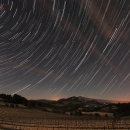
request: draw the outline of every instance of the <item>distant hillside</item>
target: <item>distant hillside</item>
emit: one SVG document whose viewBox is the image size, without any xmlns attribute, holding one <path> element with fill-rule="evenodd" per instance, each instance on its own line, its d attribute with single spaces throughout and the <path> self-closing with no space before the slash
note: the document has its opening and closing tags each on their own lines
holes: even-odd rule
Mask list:
<svg viewBox="0 0 130 130">
<path fill-rule="evenodd" d="M 60 99 L 56 102 L 58 103 L 65 104 L 70 104 L 68 103 L 73 104 L 82 104 L 80 103 L 85 104 L 89 104 L 98 105 L 99 106 L 103 104 L 93 99 L 89 99 L 84 97 L 79 96 L 79 97 L 72 96 L 74 97 L 70 97 L 65 99 Z"/>
<path fill-rule="evenodd" d="M 23 106 L 26 108 L 33 109 L 33 108 L 38 109 L 44 111 L 50 112 L 59 113 L 65 114 L 68 113 L 72 115 L 82 115 L 83 113 L 90 112 L 107 112 L 112 114 L 115 116 L 130 116 L 130 103 L 116 103 L 116 104 L 112 101 L 111 103 L 111 101 L 96 99 L 88 98 L 80 96 L 78 97 L 75 96 L 67 98 L 60 99 L 57 101 L 47 100 L 43 99 L 35 100 L 28 100 L 25 98 L 21 96 L 16 94 L 12 95 L 0 94 L 0 106 L 11 107 L 18 107 L 16 108 Z"/>
<path fill-rule="evenodd" d="M 97 99 L 91 98 L 80 96 L 77 97 L 75 96 L 72 97 L 60 99 L 58 100 L 70 100 L 68 99 L 73 100 L 80 100 L 84 102 L 95 101 L 102 103 L 108 104 L 113 103 L 130 103 L 127 101 L 121 101 L 111 100 Z"/>
<path fill-rule="evenodd" d="M 48 103 L 52 102 L 52 100 L 42 99 L 38 99 L 33 101 L 38 101 L 44 103 Z"/>
<path fill-rule="evenodd" d="M 53 108 L 61 109 L 65 111 L 67 110 L 71 111 L 72 110 L 76 110 L 80 108 L 89 107 L 95 108 L 100 107 L 101 107 L 108 104 L 108 103 L 109 102 L 105 103 L 102 101 L 103 102 L 99 102 L 96 100 L 92 99 L 79 96 L 79 97 L 74 96 L 72 97 L 60 99 L 56 101 L 46 100 L 37 100 L 35 101 L 42 102 L 43 106 L 46 107 L 51 105 Z"/>
<path fill-rule="evenodd" d="M 113 101 L 98 99 L 88 98 L 80 96 L 76 97 L 77 96 L 71 96 L 73 97 L 66 98 L 62 98 L 56 101 L 51 100 L 41 99 L 35 100 L 37 101 L 44 102 L 42 103 L 55 102 L 59 103 L 68 102 L 72 102 L 73 100 L 73 104 L 75 102 L 82 102 L 86 103 L 89 102 L 93 102 L 98 103 L 96 102 L 101 103 L 113 103 Z"/>
<path fill-rule="evenodd" d="M 71 96 L 73 97 L 66 98 L 62 98 L 56 101 L 43 99 L 38 99 L 37 101 L 43 102 L 44 103 L 55 102 L 59 103 L 72 102 L 73 100 L 73 104 L 75 102 L 82 102 L 86 103 L 88 102 L 92 102 L 95 103 L 93 102 L 97 103 L 101 103 L 105 104 L 103 103 L 108 104 L 113 103 L 117 103 L 120 101 L 108 100 L 99 99 L 89 98 L 81 96 L 75 97 L 77 96 Z"/>
</svg>

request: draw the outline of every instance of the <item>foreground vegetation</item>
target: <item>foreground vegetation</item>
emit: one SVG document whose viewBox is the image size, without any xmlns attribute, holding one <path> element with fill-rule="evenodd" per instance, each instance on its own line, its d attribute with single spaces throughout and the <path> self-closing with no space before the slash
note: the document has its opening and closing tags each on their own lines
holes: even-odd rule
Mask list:
<svg viewBox="0 0 130 130">
<path fill-rule="evenodd" d="M 106 104 L 93 100 L 87 101 L 83 99 L 81 98 L 83 97 L 72 97 L 65 99 L 61 99 L 57 101 L 44 101 L 46 102 L 35 100 L 28 100 L 25 98 L 21 96 L 16 94 L 12 96 L 13 95 L 0 94 L 0 98 L 3 103 L 4 106 L 14 108 L 25 107 L 29 109 L 33 109 L 33 108 L 48 112 L 58 113 L 62 114 L 66 114 L 71 115 L 80 116 L 84 115 L 93 116 L 93 115 L 97 117 L 99 116 L 106 117 L 113 117 L 111 116 L 118 117 L 123 117 L 130 116 L 130 103 L 120 103 L 116 104 L 110 103 Z"/>
<path fill-rule="evenodd" d="M 130 113 L 130 103 L 120 104 L 121 103 L 115 104 L 106 104 L 95 101 L 85 101 L 76 97 L 71 97 L 67 99 L 61 99 L 57 101 L 48 101 L 44 102 L 40 101 L 28 100 L 20 95 L 16 95 L 16 94 L 12 96 L 10 95 L 0 94 L 0 129 L 25 130 L 60 130 L 84 130 L 88 129 L 90 130 L 97 129 L 101 130 L 102 129 L 130 129 L 130 117 L 129 119 Z"/>
<path fill-rule="evenodd" d="M 108 129 L 130 129 L 130 118 L 116 118 L 104 117 L 86 116 L 72 116 L 61 114 L 46 112 L 37 110 L 37 109 L 16 108 L 8 108 L 3 106 L 3 107 L 0 108 L 0 129 L 6 129 L 8 128 L 16 130 L 18 129 L 21 130 L 84 130 L 88 129 L 90 130 L 97 129 L 95 130 Z"/>
</svg>

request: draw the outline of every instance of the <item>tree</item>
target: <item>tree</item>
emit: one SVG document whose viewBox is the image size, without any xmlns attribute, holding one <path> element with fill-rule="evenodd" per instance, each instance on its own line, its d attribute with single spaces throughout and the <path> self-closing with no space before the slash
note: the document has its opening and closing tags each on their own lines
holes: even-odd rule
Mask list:
<svg viewBox="0 0 130 130">
<path fill-rule="evenodd" d="M 6 94 L 0 94 L 0 98 L 5 99 L 6 99 Z"/>
<path fill-rule="evenodd" d="M 12 96 L 10 95 L 6 95 L 6 101 L 11 102 L 12 100 Z"/>
<path fill-rule="evenodd" d="M 27 104 L 28 100 L 25 98 L 19 95 L 15 94 L 13 96 L 13 102 L 19 104 Z"/>
</svg>

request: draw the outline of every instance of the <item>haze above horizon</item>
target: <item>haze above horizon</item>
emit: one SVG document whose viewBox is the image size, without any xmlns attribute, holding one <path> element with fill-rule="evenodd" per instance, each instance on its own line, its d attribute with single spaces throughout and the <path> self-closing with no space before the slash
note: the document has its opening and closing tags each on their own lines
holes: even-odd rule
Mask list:
<svg viewBox="0 0 130 130">
<path fill-rule="evenodd" d="M 129 11 L 130 0 L 76 0 L 26 0 L 26 2 L 23 0 L 2 0 L 0 3 L 0 93 L 13 94 L 18 94 L 30 99 L 57 99 L 70 97 L 74 95 L 77 96 L 81 95 L 85 97 L 90 97 L 96 99 L 114 100 L 125 101 L 130 101 L 130 23 L 129 25 L 130 9 Z"/>
</svg>

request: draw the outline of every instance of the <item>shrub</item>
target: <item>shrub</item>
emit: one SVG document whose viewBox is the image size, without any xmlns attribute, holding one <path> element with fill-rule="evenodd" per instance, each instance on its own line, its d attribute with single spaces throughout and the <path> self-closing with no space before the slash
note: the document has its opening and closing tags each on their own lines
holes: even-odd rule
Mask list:
<svg viewBox="0 0 130 130">
<path fill-rule="evenodd" d="M 17 103 L 15 106 L 17 109 L 19 107 Z"/>
<path fill-rule="evenodd" d="M 5 106 L 8 107 L 10 106 L 6 103 Z"/>
<path fill-rule="evenodd" d="M 10 107 L 14 108 L 14 104 L 10 104 Z"/>
<path fill-rule="evenodd" d="M 88 116 L 93 116 L 93 114 L 88 114 Z"/>
<path fill-rule="evenodd" d="M 105 117 L 108 117 L 107 113 L 106 115 L 105 113 Z"/>
<path fill-rule="evenodd" d="M 95 116 L 100 117 L 100 114 L 99 113 L 95 113 Z"/>
<path fill-rule="evenodd" d="M 28 109 L 32 109 L 33 107 L 31 103 L 32 102 L 28 102 Z"/>
</svg>

